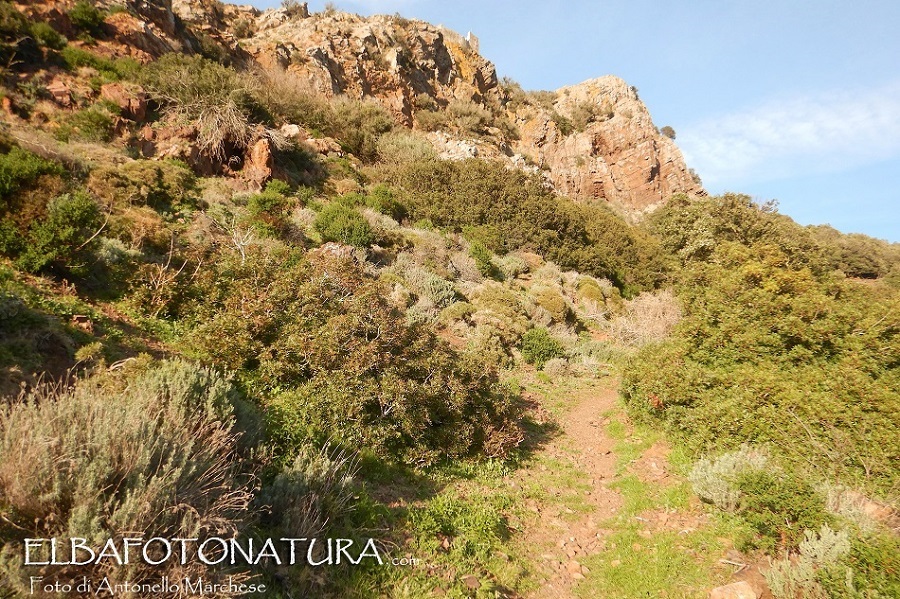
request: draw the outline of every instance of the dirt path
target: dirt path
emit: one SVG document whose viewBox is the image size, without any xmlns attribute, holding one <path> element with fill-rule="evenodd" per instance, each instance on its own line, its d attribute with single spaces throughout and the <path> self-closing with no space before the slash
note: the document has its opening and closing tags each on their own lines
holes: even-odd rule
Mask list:
<svg viewBox="0 0 900 599">
<path fill-rule="evenodd" d="M 534 387 L 540 410 L 551 410 L 555 416 L 545 418 L 559 426 L 552 440 L 536 452 L 527 466 L 516 472 L 514 486 L 520 486 L 526 503 L 521 522 L 516 523 L 517 541 L 514 550 L 528 565 L 531 591 L 523 594 L 526 599 L 573 599 L 577 597 L 612 596 L 632 597 L 663 596 L 682 598 L 705 596 L 710 588 L 738 580 L 747 580 L 760 597 L 766 597 L 764 580 L 755 568 L 742 568 L 740 576 L 733 576 L 732 564 L 749 562 L 721 534 L 729 531 L 715 527 L 672 461 L 670 447 L 661 434 L 649 428 L 632 425 L 617 401 L 619 380 L 610 378 L 564 381 L 558 386 L 545 383 Z"/>
<path fill-rule="evenodd" d="M 607 487 L 616 475 L 616 456 L 613 450 L 615 442 L 604 432 L 608 420 L 602 415 L 616 409 L 617 385 L 598 386 L 577 391 L 571 401 L 574 405 L 559 419 L 560 433 L 542 452 L 547 460 L 565 467 L 571 466 L 579 479 L 580 509 L 576 511 L 565 506 L 565 502 L 551 501 L 528 506 L 537 516 L 526 525 L 522 538 L 523 546 L 535 555 L 541 572 L 541 587 L 528 596 L 534 598 L 560 599 L 573 597 L 573 586 L 591 573 L 579 560 L 603 550 L 606 531 L 601 528 L 601 523 L 615 515 L 621 506 L 622 500 L 619 494 Z M 525 478 L 546 476 L 546 465 L 522 474 Z"/>
</svg>

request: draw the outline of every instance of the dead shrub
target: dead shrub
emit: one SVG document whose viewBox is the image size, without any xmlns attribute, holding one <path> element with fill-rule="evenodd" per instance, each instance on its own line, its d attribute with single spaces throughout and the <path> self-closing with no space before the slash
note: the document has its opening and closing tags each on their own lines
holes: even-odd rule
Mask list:
<svg viewBox="0 0 900 599">
<path fill-rule="evenodd" d="M 626 301 L 623 313 L 608 323 L 607 328 L 608 332 L 625 345 L 638 347 L 649 343 L 663 340 L 680 320 L 682 315 L 680 304 L 674 294 L 668 289 L 651 293 L 642 293 L 634 299 Z"/>
</svg>

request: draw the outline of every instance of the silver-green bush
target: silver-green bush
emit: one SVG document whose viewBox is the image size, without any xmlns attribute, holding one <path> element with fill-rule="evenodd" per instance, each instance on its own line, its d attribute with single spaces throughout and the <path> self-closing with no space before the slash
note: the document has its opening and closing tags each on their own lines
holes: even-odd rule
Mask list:
<svg viewBox="0 0 900 599">
<path fill-rule="evenodd" d="M 28 592 L 28 575 L 61 578 L 108 576 L 111 583 L 148 581 L 166 573 L 195 576 L 206 574 L 207 567 L 198 560 L 183 565 L 173 564 L 171 573 L 138 562 L 124 568 L 111 566 L 112 559 L 88 566 L 49 566 L 22 568 L 21 539 L 78 536 L 97 546 L 111 538 L 121 542 L 122 537 L 202 538 L 212 535 L 226 537 L 237 533 L 243 525 L 251 495 L 234 459 L 238 436 L 234 431 L 230 383 L 212 371 L 177 360 L 150 367 L 144 362 L 126 369 L 129 375 L 105 373 L 80 382 L 72 388 L 42 387 L 0 410 L 0 514 L 0 536 L 6 543 L 0 554 L 0 577 L 19 594 Z"/>
<path fill-rule="evenodd" d="M 737 478 L 743 473 L 765 469 L 769 461 L 767 455 L 758 449 L 743 444 L 738 450 L 724 454 L 716 458 L 702 458 L 694 466 L 688 477 L 696 494 L 705 501 L 709 502 L 726 511 L 733 511 L 738 508 L 740 497 L 740 492 L 736 485 Z"/>
</svg>

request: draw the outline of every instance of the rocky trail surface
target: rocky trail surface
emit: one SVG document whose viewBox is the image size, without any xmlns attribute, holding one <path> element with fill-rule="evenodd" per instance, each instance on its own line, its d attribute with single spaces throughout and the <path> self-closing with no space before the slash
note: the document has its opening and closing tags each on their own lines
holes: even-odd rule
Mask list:
<svg viewBox="0 0 900 599">
<path fill-rule="evenodd" d="M 538 549 L 543 580 L 542 587 L 533 593 L 533 597 L 560 598 L 573 597 L 573 585 L 591 574 L 590 570 L 579 561 L 588 555 L 596 553 L 604 546 L 605 530 L 599 525 L 614 516 L 623 504 L 620 494 L 607 486 L 616 476 L 616 456 L 613 451 L 615 441 L 603 432 L 604 415 L 616 409 L 616 390 L 609 388 L 593 388 L 577 393 L 574 406 L 560 421 L 560 435 L 543 451 L 554 461 L 568 461 L 581 475 L 581 483 L 589 486 L 583 493 L 585 506 L 589 511 L 573 520 L 560 518 L 575 510 L 564 507 L 557 513 L 547 506 L 528 506 L 539 516 L 533 527 L 526 529 L 522 539 L 523 545 Z"/>
<path fill-rule="evenodd" d="M 747 580 L 744 590 L 754 589 L 753 598 L 767 597 L 761 577 L 754 567 L 746 567 L 733 578 L 735 567 L 727 562 L 741 563 L 741 556 L 729 548 L 725 539 L 717 538 L 713 524 L 670 461 L 670 447 L 652 432 L 634 428 L 617 401 L 619 380 L 609 378 L 565 389 L 556 399 L 544 398 L 549 410 L 546 417 L 557 425 L 557 435 L 541 449 L 528 466 L 516 472 L 515 484 L 526 490 L 526 516 L 513 524 L 519 529 L 518 550 L 532 563 L 536 586 L 524 595 L 531 599 L 562 599 L 599 596 L 633 596 L 634 591 L 608 594 L 617 584 L 616 580 L 634 580 L 653 596 L 682 597 L 706 597 L 712 585 Z M 644 572 L 654 571 L 643 583 Z"/>
</svg>

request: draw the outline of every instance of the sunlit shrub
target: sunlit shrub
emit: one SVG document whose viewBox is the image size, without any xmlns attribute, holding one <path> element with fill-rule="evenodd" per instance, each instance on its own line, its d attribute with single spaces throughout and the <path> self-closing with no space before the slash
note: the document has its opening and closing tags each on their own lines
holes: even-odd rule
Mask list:
<svg viewBox="0 0 900 599">
<path fill-rule="evenodd" d="M 96 36 L 102 33 L 102 25 L 104 21 L 104 14 L 93 3 L 86 0 L 80 0 L 67 13 L 70 20 L 77 30 Z"/>
<path fill-rule="evenodd" d="M 149 206 L 160 212 L 173 212 L 197 205 L 196 194 L 196 179 L 193 173 L 185 164 L 171 160 L 134 160 L 115 167 L 100 166 L 92 171 L 87 183 L 88 189 L 103 201 L 118 208 L 129 206 Z"/>
<path fill-rule="evenodd" d="M 67 537 L 74 531 L 95 545 L 124 536 L 201 538 L 236 534 L 243 524 L 251 494 L 234 460 L 237 438 L 233 425 L 232 388 L 223 378 L 210 371 L 182 362 L 168 362 L 156 366 L 128 369 L 126 376 L 108 375 L 82 381 L 73 389 L 40 387 L 21 400 L 0 408 L 0 488 L 5 516 L 0 528 L 4 539 Z M 162 569 L 138 562 L 125 569 L 105 561 L 89 566 L 49 566 L 22 568 L 21 542 L 6 543 L 0 555 L 0 567 L 7 582 L 23 594 L 28 594 L 28 575 L 51 575 L 59 580 L 84 575 L 109 578 L 112 583 L 158 581 L 161 571 L 180 576 L 208 574 L 208 567 L 196 560 Z"/>
<path fill-rule="evenodd" d="M 310 263 L 297 256 L 252 252 L 243 263 L 227 262 L 201 282 L 203 298 L 188 345 L 211 361 L 239 371 L 251 385 L 272 395 L 269 407 L 275 441 L 285 455 L 312 437 L 335 438 L 354 446 L 366 446 L 387 459 L 425 465 L 444 457 L 507 451 L 517 438 L 512 397 L 499 386 L 495 374 L 481 363 L 463 360 L 425 328 L 407 325 L 404 318 L 389 302 L 386 291 L 351 261 L 323 256 Z"/>
<path fill-rule="evenodd" d="M 745 445 L 735 451 L 726 453 L 714 458 L 701 458 L 693 467 L 688 477 L 696 494 L 703 500 L 711 503 L 724 511 L 736 511 L 740 503 L 740 491 L 737 485 L 737 477 L 747 471 L 761 471 L 767 467 L 769 460 L 764 452 Z"/>
<path fill-rule="evenodd" d="M 87 246 L 102 223 L 99 209 L 95 202 L 87 195 L 79 192 L 58 197 L 50 202 L 45 219 L 34 222 L 29 230 L 21 253 L 16 260 L 17 266 L 32 273 L 51 267 L 80 273 L 86 267 L 86 258 L 90 250 Z"/>
<path fill-rule="evenodd" d="M 538 369 L 542 369 L 547 362 L 555 358 L 560 358 L 565 356 L 565 350 L 558 340 L 551 336 L 547 330 L 543 328 L 532 328 L 523 336 L 521 349 L 523 358 L 529 363 L 534 364 Z"/>
<path fill-rule="evenodd" d="M 0 207 L 0 216 L 6 211 L 12 194 L 21 188 L 30 184 L 37 180 L 40 176 L 50 174 L 61 175 L 64 171 L 59 164 L 40 157 L 17 146 L 14 146 L 4 153 L 0 154 L 0 201 L 4 202 Z"/>
<path fill-rule="evenodd" d="M 371 227 L 366 219 L 355 209 L 339 202 L 333 202 L 321 210 L 316 217 L 313 225 L 324 241 L 337 242 L 362 247 L 367 247 L 374 241 Z"/>
</svg>

